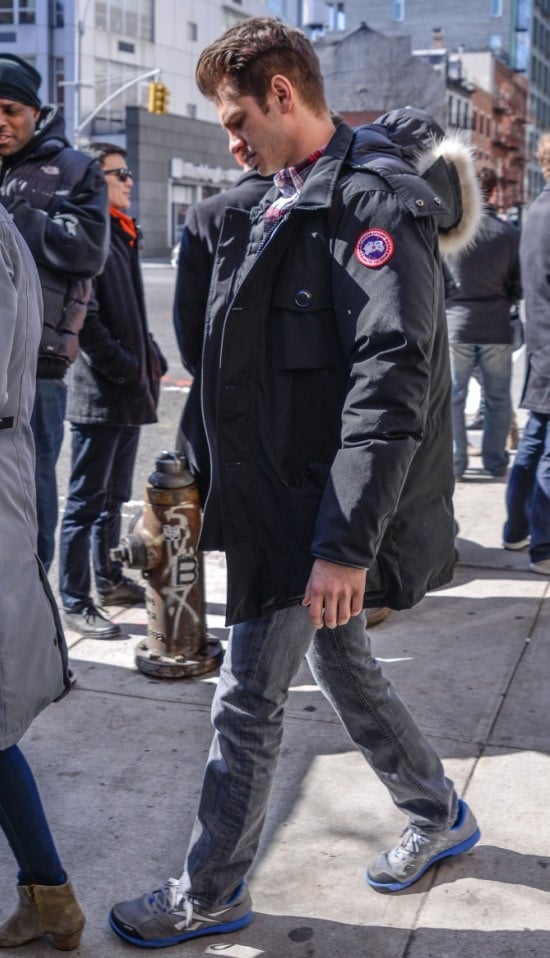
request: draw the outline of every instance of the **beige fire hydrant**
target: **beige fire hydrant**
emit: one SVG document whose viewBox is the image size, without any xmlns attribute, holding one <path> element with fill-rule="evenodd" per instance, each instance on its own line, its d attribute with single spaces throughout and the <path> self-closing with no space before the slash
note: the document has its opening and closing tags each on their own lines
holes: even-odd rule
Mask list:
<svg viewBox="0 0 550 958">
<path fill-rule="evenodd" d="M 197 676 L 215 669 L 220 663 L 222 649 L 220 643 L 206 632 L 203 570 L 202 555 L 197 550 L 201 519 L 198 489 L 182 455 L 175 452 L 163 452 L 156 461 L 156 470 L 149 478 L 145 491 L 143 511 L 132 521 L 128 534 L 112 552 L 112 556 L 130 568 L 141 569 L 146 581 L 147 638 L 137 646 L 135 660 L 139 670 L 157 677 L 176 678 Z"/>
</svg>

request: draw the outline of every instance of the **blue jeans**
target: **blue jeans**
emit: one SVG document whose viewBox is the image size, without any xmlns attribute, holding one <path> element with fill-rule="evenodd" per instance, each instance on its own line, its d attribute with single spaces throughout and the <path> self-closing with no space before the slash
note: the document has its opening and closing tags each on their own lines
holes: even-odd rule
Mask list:
<svg viewBox="0 0 550 958">
<path fill-rule="evenodd" d="M 35 398 L 31 421 L 36 451 L 36 468 L 35 472 L 38 536 L 37 552 L 46 570 L 50 568 L 55 550 L 55 539 L 58 517 L 58 497 L 56 477 L 56 467 L 63 439 L 67 394 L 67 388 L 64 381 L 60 379 L 37 378 Z"/>
<path fill-rule="evenodd" d="M 452 415 L 455 477 L 461 477 L 468 465 L 467 446 L 468 442 L 465 419 L 465 407 L 470 379 L 477 363 L 480 371 L 485 403 L 484 424 L 482 443 L 482 460 L 484 468 L 494 476 L 505 475 L 509 459 L 506 447 L 511 418 L 512 407 L 510 398 L 512 345 L 500 344 L 485 344 L 451 343 L 450 351 L 452 384 Z"/>
<path fill-rule="evenodd" d="M 38 884 L 45 885 L 58 885 L 66 882 L 66 876 L 58 856 L 43 809 L 38 791 L 31 769 L 16 744 L 0 752 L 0 824 L 13 852 L 19 867 L 18 883 L 22 885 Z"/>
<path fill-rule="evenodd" d="M 342 628 L 314 630 L 307 609 L 297 605 L 233 627 L 212 706 L 212 718 L 215 730 L 204 776 L 200 804 L 181 881 L 182 891 L 201 904 L 210 906 L 226 900 L 247 873 L 257 850 L 281 745 L 284 709 L 290 686 L 305 654 L 315 679 L 337 713 L 351 739 L 386 787 L 396 805 L 416 824 L 433 829 L 444 829 L 457 818 L 457 798 L 452 784 L 445 776 L 440 760 L 417 726 L 372 656 L 363 613 Z"/>
<path fill-rule="evenodd" d="M 96 585 L 99 590 L 107 591 L 122 578 L 122 565 L 111 560 L 109 552 L 120 542 L 122 505 L 130 498 L 140 430 L 138 426 L 123 427 L 98 424 L 73 424 L 71 428 L 72 448 L 71 472 L 67 500 L 60 533 L 60 594 L 63 606 L 68 610 L 79 611 L 92 603 L 91 592 L 90 547 Z"/>
<path fill-rule="evenodd" d="M 507 520 L 504 526 L 503 537 L 506 542 L 516 542 L 530 535 L 530 558 L 532 562 L 550 559 L 550 414 L 531 412 L 523 432 L 509 478 L 506 493 Z"/>
</svg>

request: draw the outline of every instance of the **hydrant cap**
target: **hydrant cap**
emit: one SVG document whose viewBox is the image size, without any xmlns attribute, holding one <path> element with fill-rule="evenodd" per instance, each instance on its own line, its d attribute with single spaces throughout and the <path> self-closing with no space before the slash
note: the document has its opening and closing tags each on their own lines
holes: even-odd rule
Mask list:
<svg viewBox="0 0 550 958">
<path fill-rule="evenodd" d="M 187 467 L 187 460 L 181 452 L 164 451 L 157 458 L 155 464 L 156 470 L 149 478 L 149 482 L 154 486 L 160 488 L 172 488 L 190 485 L 194 482 L 193 477 Z"/>
</svg>

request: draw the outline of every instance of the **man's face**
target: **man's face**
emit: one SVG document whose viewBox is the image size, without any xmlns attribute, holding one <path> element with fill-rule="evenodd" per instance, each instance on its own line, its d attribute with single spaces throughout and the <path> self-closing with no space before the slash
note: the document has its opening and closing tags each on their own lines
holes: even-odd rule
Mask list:
<svg viewBox="0 0 550 958">
<path fill-rule="evenodd" d="M 261 175 L 272 174 L 301 158 L 293 155 L 292 140 L 286 119 L 286 114 L 281 111 L 276 95 L 270 91 L 263 107 L 251 95 L 240 95 L 231 80 L 224 80 L 217 89 L 216 107 L 221 124 L 227 131 L 229 138 L 229 151 L 236 156 L 240 156 L 247 165 L 258 170 Z"/>
<path fill-rule="evenodd" d="M 33 137 L 40 112 L 38 108 L 7 99 L 0 99 L 0 156 L 5 157 L 18 153 Z"/>
<path fill-rule="evenodd" d="M 127 168 L 127 161 L 121 154 L 113 153 L 106 156 L 102 162 L 102 166 L 108 187 L 108 196 L 110 205 L 122 211 L 127 210 L 131 204 L 131 192 L 133 184 L 133 180 Z M 119 172 L 122 171 L 124 182 L 120 179 Z"/>
</svg>

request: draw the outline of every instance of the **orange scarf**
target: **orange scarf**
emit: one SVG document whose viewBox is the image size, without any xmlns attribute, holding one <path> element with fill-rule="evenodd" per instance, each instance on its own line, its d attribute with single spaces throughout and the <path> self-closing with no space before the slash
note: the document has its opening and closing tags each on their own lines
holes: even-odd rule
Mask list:
<svg viewBox="0 0 550 958">
<path fill-rule="evenodd" d="M 137 238 L 138 234 L 134 219 L 111 205 L 109 211 L 111 217 L 118 220 L 123 231 L 131 237 L 129 245 L 133 247 Z"/>
</svg>

